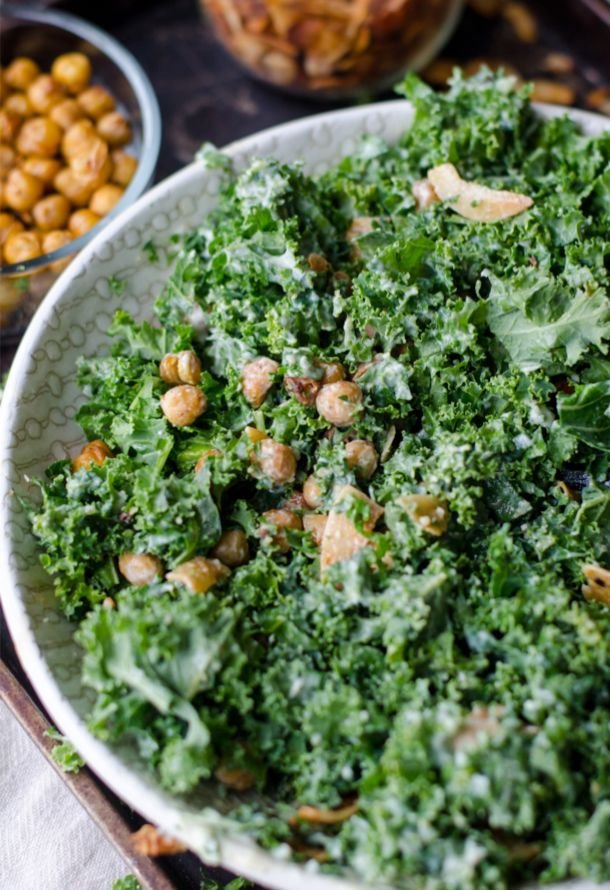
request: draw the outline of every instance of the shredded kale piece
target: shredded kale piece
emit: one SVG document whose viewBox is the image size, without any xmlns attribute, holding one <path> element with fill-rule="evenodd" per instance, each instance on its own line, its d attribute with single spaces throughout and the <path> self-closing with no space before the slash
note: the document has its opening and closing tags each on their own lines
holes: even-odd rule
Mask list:
<svg viewBox="0 0 610 890">
<path fill-rule="evenodd" d="M 70 741 L 53 727 L 49 727 L 44 733 L 44 735 L 59 742 L 53 748 L 51 752 L 53 760 L 59 765 L 64 772 L 77 773 L 85 766 L 85 762 L 76 751 Z"/>
</svg>

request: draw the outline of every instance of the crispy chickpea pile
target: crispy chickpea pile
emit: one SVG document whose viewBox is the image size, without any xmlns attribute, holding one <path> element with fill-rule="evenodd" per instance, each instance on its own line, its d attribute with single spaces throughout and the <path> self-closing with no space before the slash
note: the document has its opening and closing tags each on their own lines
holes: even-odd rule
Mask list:
<svg viewBox="0 0 610 890">
<path fill-rule="evenodd" d="M 131 123 L 117 108 L 113 96 L 101 85 L 91 83 L 92 71 L 90 60 L 83 53 L 71 52 L 58 56 L 52 63 L 50 72 L 43 72 L 33 59 L 19 56 L 0 69 L 1 106 L 0 111 L 0 259 L 7 264 L 23 263 L 58 249 L 92 229 L 120 200 L 137 167 L 137 159 L 124 149 L 132 140 Z"/>
</svg>

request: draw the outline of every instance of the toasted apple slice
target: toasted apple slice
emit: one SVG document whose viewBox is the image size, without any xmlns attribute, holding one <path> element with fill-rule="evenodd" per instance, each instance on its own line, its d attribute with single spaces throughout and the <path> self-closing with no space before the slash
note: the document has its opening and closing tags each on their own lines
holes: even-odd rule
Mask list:
<svg viewBox="0 0 610 890">
<path fill-rule="evenodd" d="M 334 509 L 329 512 L 322 537 L 320 558 L 321 572 L 336 562 L 343 561 L 355 555 L 358 551 L 371 544 L 371 539 L 360 533 L 345 513 Z M 370 508 L 370 518 L 364 524 L 365 530 L 370 533 L 378 520 L 383 513 L 383 509 L 358 489 L 349 485 L 344 485 L 337 493 L 334 503 L 338 504 L 350 496 L 366 501 Z"/>
<path fill-rule="evenodd" d="M 439 198 L 444 201 L 460 216 L 477 222 L 494 222 L 517 215 L 533 205 L 533 200 L 527 196 L 518 193 L 502 190 L 495 190 L 477 183 L 463 180 L 453 164 L 445 163 L 429 170 L 427 176 Z"/>
</svg>

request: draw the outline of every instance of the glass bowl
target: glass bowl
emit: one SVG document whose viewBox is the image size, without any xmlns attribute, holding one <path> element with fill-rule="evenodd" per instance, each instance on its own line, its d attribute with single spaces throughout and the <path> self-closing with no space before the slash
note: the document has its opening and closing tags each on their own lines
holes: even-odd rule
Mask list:
<svg viewBox="0 0 610 890">
<path fill-rule="evenodd" d="M 431 61 L 451 35 L 462 11 L 464 0 L 287 0 L 200 0 L 200 4 L 220 41 L 233 57 L 254 76 L 292 93 L 320 99 L 340 99 L 367 96 L 389 88 L 408 70 L 419 70 Z"/>
<path fill-rule="evenodd" d="M 137 199 L 151 183 L 159 153 L 161 133 L 161 121 L 158 103 L 150 81 L 137 61 L 122 45 L 102 30 L 74 16 L 61 12 L 3 3 L 0 31 L 1 55 L 5 65 L 14 57 L 23 55 L 33 58 L 44 70 L 48 70 L 54 58 L 62 53 L 78 51 L 88 56 L 92 65 L 92 82 L 101 84 L 111 92 L 119 109 L 130 119 L 133 135 L 128 151 L 137 156 L 138 166 L 121 199 L 91 230 L 55 251 L 21 263 L 0 265 L 0 338 L 5 342 L 18 338 L 51 285 L 69 262 L 103 227 Z"/>
</svg>

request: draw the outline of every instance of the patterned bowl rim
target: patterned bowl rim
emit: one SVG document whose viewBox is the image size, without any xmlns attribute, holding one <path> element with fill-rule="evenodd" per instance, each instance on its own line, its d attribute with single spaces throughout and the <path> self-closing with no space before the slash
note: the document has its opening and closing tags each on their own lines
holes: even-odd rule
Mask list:
<svg viewBox="0 0 610 890">
<path fill-rule="evenodd" d="M 301 890 L 306 880 L 307 890 L 373 890 L 370 886 L 346 876 L 340 878 L 318 873 L 315 864 L 299 865 L 272 855 L 239 832 L 239 827 L 211 809 L 198 813 L 186 812 L 179 799 L 151 786 L 112 750 L 92 735 L 70 702 L 61 691 L 37 643 L 10 558 L 12 548 L 9 534 L 0 535 L 0 570 L 3 580 L 0 598 L 19 659 L 41 701 L 59 728 L 70 739 L 89 766 L 120 798 L 171 835 L 178 837 L 207 862 L 221 865 L 273 890 Z M 21 342 L 11 369 L 0 408 L 0 466 L 7 468 L 12 452 L 12 422 L 16 407 L 26 391 L 33 353 L 75 278 L 84 272 L 92 257 L 147 208 L 179 186 L 202 176 L 201 164 L 195 161 L 159 183 L 108 225 L 74 260 L 55 283 L 38 309 Z M 402 99 L 317 114 L 263 130 L 228 145 L 224 150 L 233 157 L 247 152 L 260 141 L 303 135 L 320 126 L 363 122 L 372 112 L 386 118 L 394 114 L 412 114 L 411 104 Z M 595 113 L 537 103 L 535 108 L 545 118 L 567 115 L 583 126 L 584 132 L 595 133 L 610 128 L 610 120 Z M 0 474 L 0 527 L 9 529 L 11 517 L 11 485 L 7 472 Z M 584 889 L 588 884 L 579 882 L 571 887 Z M 377 883 L 374 890 L 383 890 Z"/>
</svg>

